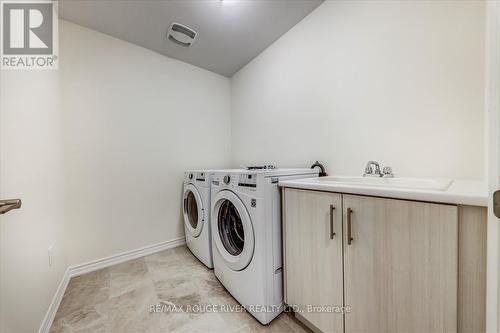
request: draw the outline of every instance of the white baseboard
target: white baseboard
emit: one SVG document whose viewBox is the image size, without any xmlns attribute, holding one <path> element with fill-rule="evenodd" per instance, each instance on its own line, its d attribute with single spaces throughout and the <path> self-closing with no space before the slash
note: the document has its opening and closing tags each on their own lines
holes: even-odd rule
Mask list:
<svg viewBox="0 0 500 333">
<path fill-rule="evenodd" d="M 121 253 L 104 258 L 69 267 L 69 276 L 74 277 L 124 262 L 142 257 L 158 252 L 176 247 L 185 244 L 185 237 L 182 237 L 163 242 L 137 249 Z"/>
<path fill-rule="evenodd" d="M 65 291 L 70 279 L 69 272 L 69 267 L 64 273 L 62 278 L 50 304 L 47 312 L 37 333 L 48 333 L 55 317 L 57 311 L 64 295 Z"/>
<path fill-rule="evenodd" d="M 61 302 L 70 279 L 74 277 L 78 276 L 111 266 L 159 252 L 165 250 L 177 247 L 185 244 L 185 237 L 180 237 L 175 239 L 159 243 L 133 250 L 124 252 L 104 258 L 77 265 L 71 266 L 67 268 L 53 298 L 48 310 L 43 320 L 38 333 L 48 333 L 56 314 L 58 308 Z"/>
</svg>

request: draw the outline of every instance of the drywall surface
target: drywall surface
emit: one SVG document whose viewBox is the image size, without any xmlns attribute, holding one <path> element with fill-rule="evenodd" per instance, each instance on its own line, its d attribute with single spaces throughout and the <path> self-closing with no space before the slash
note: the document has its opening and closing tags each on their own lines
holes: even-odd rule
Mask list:
<svg viewBox="0 0 500 333">
<path fill-rule="evenodd" d="M 0 216 L 0 332 L 31 333 L 38 330 L 67 267 L 65 244 L 63 206 L 62 143 L 59 73 L 55 70 L 1 70 L 0 75 L 0 198 L 7 199 L 22 198 L 22 208 Z M 52 246 L 52 266 L 49 266 L 48 248 Z"/>
<path fill-rule="evenodd" d="M 185 170 L 193 168 L 226 168 L 230 162 L 230 82 L 227 78 L 158 54 L 134 45 L 65 21 L 60 22 L 62 88 L 64 116 L 64 162 L 66 185 L 66 218 L 68 225 L 69 264 L 73 265 L 184 236 L 181 205 L 183 174 Z"/>
<path fill-rule="evenodd" d="M 324 161 L 330 174 L 361 175 L 368 159 L 392 166 L 397 176 L 444 177 L 463 179 L 484 179 L 484 75 L 485 3 L 480 1 L 326 1 L 240 71 L 232 79 L 232 156 L 234 165 L 267 161 L 282 166 L 305 166 L 317 159 Z"/>
</svg>

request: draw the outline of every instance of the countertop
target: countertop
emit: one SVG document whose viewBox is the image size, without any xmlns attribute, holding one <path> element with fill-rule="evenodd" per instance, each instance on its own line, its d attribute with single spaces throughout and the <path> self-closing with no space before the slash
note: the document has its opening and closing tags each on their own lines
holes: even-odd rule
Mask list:
<svg viewBox="0 0 500 333">
<path fill-rule="evenodd" d="M 383 187 L 366 185 L 335 184 L 334 182 L 328 182 L 318 181 L 317 178 L 308 178 L 306 179 L 286 180 L 278 182 L 280 186 L 284 187 L 331 192 L 354 194 L 401 199 L 462 205 L 481 206 L 487 207 L 488 203 L 488 187 L 485 182 L 466 180 L 454 180 L 447 190 L 432 190 Z"/>
</svg>

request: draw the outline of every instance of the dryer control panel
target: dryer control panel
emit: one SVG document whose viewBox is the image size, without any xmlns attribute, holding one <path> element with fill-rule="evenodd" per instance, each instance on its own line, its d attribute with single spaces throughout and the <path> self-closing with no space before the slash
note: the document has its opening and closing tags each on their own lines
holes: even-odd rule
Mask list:
<svg viewBox="0 0 500 333">
<path fill-rule="evenodd" d="M 195 184 L 199 186 L 207 187 L 211 184 L 210 183 L 212 173 L 210 171 L 198 170 L 192 170 L 185 172 L 184 178 L 184 182 L 186 183 L 190 183 Z"/>
</svg>

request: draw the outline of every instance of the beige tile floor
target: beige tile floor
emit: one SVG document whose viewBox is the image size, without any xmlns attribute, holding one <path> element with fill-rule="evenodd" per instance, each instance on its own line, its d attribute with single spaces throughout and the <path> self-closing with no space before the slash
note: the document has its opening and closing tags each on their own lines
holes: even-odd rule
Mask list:
<svg viewBox="0 0 500 333">
<path fill-rule="evenodd" d="M 51 328 L 50 333 L 83 332 L 133 333 L 140 332 L 263 332 L 308 332 L 305 328 L 288 314 L 282 314 L 269 325 L 263 326 L 249 314 L 245 312 L 206 312 L 202 313 L 186 312 L 150 312 L 151 305 L 165 304 L 169 305 L 225 305 L 225 309 L 239 305 L 218 281 L 212 271 L 195 259 L 186 247 L 179 247 L 80 276 L 71 279 L 65 293 Z"/>
</svg>

